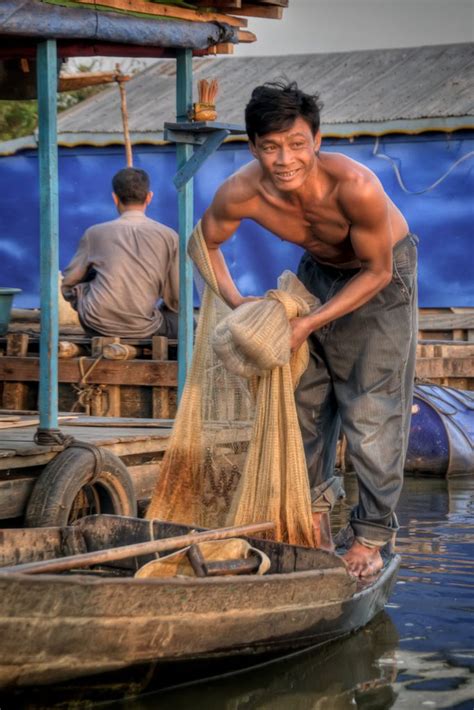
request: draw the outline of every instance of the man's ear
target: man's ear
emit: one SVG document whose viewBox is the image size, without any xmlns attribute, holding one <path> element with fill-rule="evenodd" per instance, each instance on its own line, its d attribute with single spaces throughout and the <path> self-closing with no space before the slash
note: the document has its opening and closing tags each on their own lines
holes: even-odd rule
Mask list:
<svg viewBox="0 0 474 710">
<path fill-rule="evenodd" d="M 113 201 L 116 207 L 118 208 L 120 200 L 119 199 L 115 192 L 113 192 L 111 193 Z"/>
<path fill-rule="evenodd" d="M 147 194 L 145 201 L 145 205 L 148 206 L 151 202 L 153 198 L 154 194 L 151 190 Z"/>
<path fill-rule="evenodd" d="M 318 153 L 320 149 L 321 145 L 322 138 L 320 129 L 318 130 L 314 137 L 314 148 L 316 153 Z"/>
<path fill-rule="evenodd" d="M 257 158 L 257 153 L 255 144 L 249 139 L 248 145 L 249 147 L 249 149 L 254 158 Z"/>
</svg>

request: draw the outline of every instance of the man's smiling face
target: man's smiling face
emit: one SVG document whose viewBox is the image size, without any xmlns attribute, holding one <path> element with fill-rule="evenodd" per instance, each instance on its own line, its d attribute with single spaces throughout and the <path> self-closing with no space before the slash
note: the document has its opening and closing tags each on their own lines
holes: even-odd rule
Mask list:
<svg viewBox="0 0 474 710">
<path fill-rule="evenodd" d="M 315 152 L 319 149 L 321 140 L 320 133 L 313 134 L 307 122 L 299 116 L 290 127 L 284 131 L 268 133 L 263 136 L 256 136 L 255 144 L 250 142 L 250 149 L 255 158 L 259 161 L 265 174 L 272 182 L 279 191 L 287 192 L 297 190 L 304 182 L 315 166 L 316 160 Z"/>
</svg>

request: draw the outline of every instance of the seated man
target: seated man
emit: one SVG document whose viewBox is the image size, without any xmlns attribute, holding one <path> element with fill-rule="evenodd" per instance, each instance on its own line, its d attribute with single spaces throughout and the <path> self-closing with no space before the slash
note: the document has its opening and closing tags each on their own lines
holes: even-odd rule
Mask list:
<svg viewBox="0 0 474 710">
<path fill-rule="evenodd" d="M 143 338 L 158 334 L 177 339 L 178 325 L 178 237 L 175 231 L 145 216 L 145 212 L 153 197 L 147 173 L 141 169 L 126 168 L 119 171 L 112 179 L 113 192 L 112 196 L 120 217 L 114 220 L 93 226 L 86 230 L 80 241 L 77 252 L 63 273 L 62 293 L 78 312 L 82 326 L 90 335 L 122 336 Z"/>
</svg>

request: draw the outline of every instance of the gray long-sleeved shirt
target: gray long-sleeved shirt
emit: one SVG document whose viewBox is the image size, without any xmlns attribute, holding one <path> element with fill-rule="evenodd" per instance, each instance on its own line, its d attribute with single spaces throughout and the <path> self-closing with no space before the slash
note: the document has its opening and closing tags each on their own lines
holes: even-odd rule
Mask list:
<svg viewBox="0 0 474 710">
<path fill-rule="evenodd" d="M 118 219 L 88 228 L 81 239 L 76 254 L 63 272 L 62 290 L 64 297 L 75 306 L 84 325 L 93 330 L 109 336 L 147 337 L 156 332 L 162 323 L 163 317 L 157 306 L 157 301 L 162 298 L 166 306 L 174 312 L 178 311 L 178 236 L 173 230 L 147 217 L 140 210 L 127 210 Z"/>
</svg>

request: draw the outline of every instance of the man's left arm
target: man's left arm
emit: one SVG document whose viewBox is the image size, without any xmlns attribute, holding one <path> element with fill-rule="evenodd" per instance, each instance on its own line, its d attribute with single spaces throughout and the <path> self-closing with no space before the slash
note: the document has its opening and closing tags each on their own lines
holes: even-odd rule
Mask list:
<svg viewBox="0 0 474 710">
<path fill-rule="evenodd" d="M 90 269 L 91 265 L 89 260 L 87 238 L 87 231 L 81 238 L 77 251 L 68 265 L 62 272 L 62 276 L 61 291 L 66 301 L 74 301 L 76 297 L 74 289 L 74 286 L 83 281 L 85 281 Z"/>
<path fill-rule="evenodd" d="M 354 252 L 361 264 L 360 271 L 333 297 L 309 315 L 292 321 L 292 349 L 297 349 L 311 333 L 333 321 L 355 310 L 366 303 L 390 283 L 392 276 L 392 236 L 386 196 L 380 183 L 375 176 L 372 180 L 367 180 L 361 185 L 350 185 L 344 188 L 342 199 L 343 208 L 351 224 L 351 241 Z"/>
<path fill-rule="evenodd" d="M 179 307 L 179 237 L 174 231 L 172 245 L 170 249 L 170 259 L 168 272 L 164 280 L 163 292 L 162 297 L 165 304 L 171 311 L 178 313 Z"/>
</svg>

